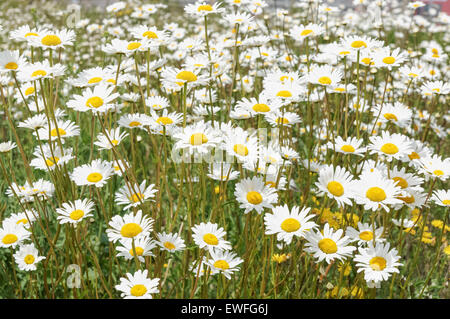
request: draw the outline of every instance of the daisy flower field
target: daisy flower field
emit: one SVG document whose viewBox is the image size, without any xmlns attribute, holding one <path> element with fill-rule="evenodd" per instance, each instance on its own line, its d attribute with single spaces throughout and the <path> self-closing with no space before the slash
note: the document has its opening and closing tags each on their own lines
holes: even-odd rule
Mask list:
<svg viewBox="0 0 450 319">
<path fill-rule="evenodd" d="M 202 0 L 174 1 L 136 0 L 79 2 L 48 0 L 0 0 L 0 299 L 449 299 L 449 270 L 450 82 L 450 16 L 443 11 L 432 13 L 422 1 L 336 1 Z"/>
</svg>

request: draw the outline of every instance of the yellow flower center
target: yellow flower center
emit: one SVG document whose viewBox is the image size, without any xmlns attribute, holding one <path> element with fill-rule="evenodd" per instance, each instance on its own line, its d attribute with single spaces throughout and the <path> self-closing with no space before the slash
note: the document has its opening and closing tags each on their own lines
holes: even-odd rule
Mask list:
<svg viewBox="0 0 450 319">
<path fill-rule="evenodd" d="M 16 70 L 18 67 L 17 63 L 14 62 L 11 62 L 7 63 L 4 67 L 7 69 L 12 70 Z"/>
<path fill-rule="evenodd" d="M 172 124 L 173 122 L 173 120 L 171 118 L 167 117 L 160 117 L 155 121 L 159 124 L 166 125 Z"/>
<path fill-rule="evenodd" d="M 343 195 L 344 193 L 344 189 L 341 183 L 334 181 L 332 181 L 328 183 L 327 188 L 329 192 L 335 196 L 339 197 Z"/>
<path fill-rule="evenodd" d="M 258 103 L 258 104 L 253 105 L 252 109 L 256 112 L 264 112 L 262 113 L 268 112 L 270 111 L 270 107 L 268 105 L 264 104 L 262 104 Z"/>
<path fill-rule="evenodd" d="M 17 224 L 24 223 L 22 224 L 27 224 L 28 222 L 28 220 L 24 218 L 24 219 L 19 220 L 15 223 Z"/>
<path fill-rule="evenodd" d="M 279 117 L 276 119 L 276 123 L 279 124 L 289 124 L 289 120 L 287 118 L 283 117 Z"/>
<path fill-rule="evenodd" d="M 340 54 L 338 55 L 346 55 L 350 54 L 350 51 L 342 51 L 338 53 Z"/>
<path fill-rule="evenodd" d="M 239 155 L 242 156 L 247 156 L 248 154 L 248 149 L 245 145 L 241 144 L 235 144 L 233 148 L 234 152 Z"/>
<path fill-rule="evenodd" d="M 408 76 L 412 77 L 416 77 L 419 75 L 414 73 L 409 73 Z"/>
<path fill-rule="evenodd" d="M 50 167 L 51 167 L 59 161 L 59 158 L 57 157 L 51 157 L 46 159 L 46 164 Z"/>
<path fill-rule="evenodd" d="M 248 192 L 246 197 L 249 203 L 256 205 L 260 204 L 263 200 L 262 196 L 259 192 L 255 191 L 252 191 Z"/>
<path fill-rule="evenodd" d="M 26 36 L 23 37 L 34 36 L 38 36 L 38 34 L 33 32 L 30 32 L 24 35 Z"/>
<path fill-rule="evenodd" d="M 143 33 L 143 36 L 149 39 L 158 39 L 158 37 L 156 33 L 151 31 L 147 31 Z"/>
<path fill-rule="evenodd" d="M 124 225 L 123 225 L 121 229 L 121 235 L 124 237 L 128 238 L 132 238 L 136 236 L 143 231 L 140 225 L 136 223 L 128 223 Z"/>
<path fill-rule="evenodd" d="M 325 239 L 320 240 L 318 244 L 319 248 L 325 253 L 328 254 L 332 254 L 336 252 L 337 252 L 338 249 L 336 244 L 333 240 L 328 238 L 323 238 Z"/>
<path fill-rule="evenodd" d="M 359 234 L 359 238 L 365 241 L 369 241 L 373 239 L 373 233 L 370 231 L 364 231 Z"/>
<path fill-rule="evenodd" d="M 364 57 L 366 58 L 361 59 L 361 62 L 367 65 L 373 64 L 372 61 L 373 60 L 369 57 Z"/>
<path fill-rule="evenodd" d="M 141 45 L 141 43 L 139 42 L 132 42 L 128 44 L 127 47 L 128 50 L 134 50 L 138 49 Z"/>
<path fill-rule="evenodd" d="M 341 148 L 341 150 L 345 152 L 349 152 L 353 153 L 355 150 L 355 148 L 351 145 L 346 144 L 348 145 L 343 145 Z"/>
<path fill-rule="evenodd" d="M 355 41 L 354 40 L 351 44 L 351 47 L 355 48 L 359 48 L 363 47 L 367 48 L 367 44 L 363 41 L 359 40 Z"/>
<path fill-rule="evenodd" d="M 64 129 L 60 128 L 58 128 L 58 131 L 56 128 L 51 130 L 50 135 L 53 137 L 57 137 L 59 132 L 60 137 L 61 136 L 62 136 L 66 135 L 66 131 Z"/>
<path fill-rule="evenodd" d="M 102 79 L 101 77 L 100 77 L 95 77 L 91 78 L 88 82 L 90 84 L 98 83 L 103 80 Z"/>
<path fill-rule="evenodd" d="M 35 257 L 33 255 L 29 254 L 30 255 L 26 255 L 24 259 L 24 262 L 29 265 L 29 264 L 33 264 L 34 260 L 35 262 Z"/>
<path fill-rule="evenodd" d="M 420 159 L 420 157 L 418 153 L 414 152 L 413 152 L 407 156 L 411 159 L 409 160 Z"/>
<path fill-rule="evenodd" d="M 383 63 L 388 64 L 392 64 L 397 60 L 394 57 L 390 56 L 388 57 L 386 57 L 382 59 Z"/>
<path fill-rule="evenodd" d="M 176 79 L 185 80 L 183 81 L 192 82 L 197 81 L 197 77 L 193 72 L 189 71 L 181 71 L 176 75 Z"/>
<path fill-rule="evenodd" d="M 318 81 L 320 84 L 325 85 L 329 85 L 333 82 L 332 81 L 329 77 L 325 76 L 323 76 L 319 78 Z"/>
<path fill-rule="evenodd" d="M 61 44 L 61 40 L 58 36 L 54 35 L 47 35 L 43 37 L 41 41 L 42 44 L 48 46 L 55 46 Z"/>
<path fill-rule="evenodd" d="M 370 187 L 366 192 L 366 197 L 370 200 L 376 202 L 380 202 L 386 199 L 386 195 L 385 191 L 381 188 L 377 187 Z"/>
<path fill-rule="evenodd" d="M 143 200 L 144 199 L 144 195 L 141 193 L 136 193 L 138 194 L 134 194 L 128 197 L 129 200 L 135 203 L 136 203 Z"/>
<path fill-rule="evenodd" d="M 198 12 L 205 11 L 213 11 L 213 9 L 211 5 L 207 4 L 206 5 L 202 5 L 198 6 L 197 10 Z"/>
<path fill-rule="evenodd" d="M 414 203 L 415 201 L 415 197 L 411 195 L 412 196 L 406 196 L 403 197 L 401 196 L 397 198 L 408 204 Z"/>
<path fill-rule="evenodd" d="M 87 180 L 92 183 L 96 183 L 100 181 L 103 177 L 102 174 L 101 174 L 97 172 L 92 172 L 94 173 L 90 173 L 87 177 Z"/>
<path fill-rule="evenodd" d="M 281 224 L 281 228 L 285 231 L 291 233 L 289 232 L 294 232 L 298 230 L 301 226 L 300 222 L 296 219 L 292 218 L 287 218 L 289 219 L 285 219 Z"/>
<path fill-rule="evenodd" d="M 441 176 L 445 174 L 444 173 L 442 170 L 434 170 L 433 174 L 437 176 Z"/>
<path fill-rule="evenodd" d="M 140 122 L 136 121 L 133 121 L 129 123 L 129 126 L 132 127 L 136 127 L 142 125 Z"/>
<path fill-rule="evenodd" d="M 395 114 L 389 113 L 385 113 L 384 115 L 385 119 L 390 120 L 392 120 L 397 121 L 398 119 Z"/>
<path fill-rule="evenodd" d="M 218 239 L 214 234 L 208 233 L 203 236 L 203 241 L 209 245 L 218 245 Z"/>
<path fill-rule="evenodd" d="M 284 90 L 279 91 L 276 95 L 278 97 L 282 97 L 287 98 L 292 97 L 292 93 L 290 91 Z"/>
<path fill-rule="evenodd" d="M 26 97 L 27 96 L 34 93 L 35 91 L 34 87 L 30 87 L 26 89 L 24 93 L 25 93 Z"/>
<path fill-rule="evenodd" d="M 403 189 L 404 189 L 408 187 L 408 183 L 407 182 L 404 178 L 400 177 L 396 176 L 398 177 L 393 177 L 393 179 L 395 182 L 399 182 L 397 184 L 397 186 L 399 186 Z"/>
<path fill-rule="evenodd" d="M 47 74 L 48 73 L 44 70 L 37 70 L 33 72 L 31 76 L 32 77 L 42 76 L 46 76 Z"/>
<path fill-rule="evenodd" d="M 143 285 L 141 284 L 137 284 L 132 287 L 130 291 L 130 294 L 136 297 L 138 297 L 142 296 L 147 292 L 147 288 Z"/>
<path fill-rule="evenodd" d="M 314 30 L 306 29 L 302 31 L 300 35 L 302 36 L 306 36 L 312 33 L 313 31 Z"/>
<path fill-rule="evenodd" d="M 7 245 L 10 244 L 15 243 L 18 239 L 18 237 L 14 234 L 8 234 L 3 237 L 2 242 Z"/>
<path fill-rule="evenodd" d="M 111 143 L 114 145 L 118 145 L 119 141 L 115 139 L 114 139 L 110 141 L 112 142 Z"/>
<path fill-rule="evenodd" d="M 72 220 L 77 220 L 81 219 L 84 215 L 84 211 L 82 210 L 78 209 L 73 211 L 72 211 L 69 216 Z"/>
<path fill-rule="evenodd" d="M 382 257 L 376 256 L 378 257 L 373 257 L 369 262 L 371 268 L 376 271 L 381 271 L 386 268 L 386 260 Z"/>
<path fill-rule="evenodd" d="M 218 260 L 214 262 L 213 266 L 216 268 L 217 268 L 224 270 L 229 269 L 229 265 L 227 261 L 223 260 Z"/>
<path fill-rule="evenodd" d="M 208 142 L 208 138 L 202 133 L 195 133 L 191 135 L 190 140 L 190 144 L 196 146 L 201 145 Z"/>
<path fill-rule="evenodd" d="M 141 247 L 135 247 L 136 255 L 138 256 L 142 256 L 144 252 L 144 249 Z M 134 256 L 133 248 L 132 250 L 131 248 L 129 252 L 131 256 Z"/>
<path fill-rule="evenodd" d="M 86 106 L 88 107 L 92 107 L 97 108 L 103 105 L 103 99 L 97 96 L 96 96 L 89 98 L 86 102 Z"/>
<path fill-rule="evenodd" d="M 167 241 L 167 242 L 164 243 L 164 247 L 170 250 L 171 250 L 175 249 L 175 245 L 172 243 Z"/>
<path fill-rule="evenodd" d="M 386 143 L 381 147 L 381 151 L 387 154 L 396 154 L 399 150 L 397 146 L 395 144 L 391 143 Z"/>
<path fill-rule="evenodd" d="M 450 205 L 450 200 L 446 199 L 441 202 L 445 205 Z"/>
</svg>

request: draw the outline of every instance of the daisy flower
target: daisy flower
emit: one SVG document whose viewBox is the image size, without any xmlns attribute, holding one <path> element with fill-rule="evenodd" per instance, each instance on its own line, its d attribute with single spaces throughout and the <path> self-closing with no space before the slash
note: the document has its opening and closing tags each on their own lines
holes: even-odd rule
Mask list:
<svg viewBox="0 0 450 319">
<path fill-rule="evenodd" d="M 121 292 L 121 297 L 125 299 L 152 299 L 152 294 L 159 293 L 158 287 L 160 279 L 158 278 L 153 279 L 147 278 L 148 274 L 148 269 L 136 271 L 133 275 L 129 273 L 126 274 L 126 278 L 124 277 L 120 278 L 120 284 L 115 286 L 115 289 Z"/>
<path fill-rule="evenodd" d="M 129 41 L 117 39 L 113 39 L 110 44 L 103 45 L 101 50 L 108 54 L 115 54 L 120 53 L 129 56 L 136 52 L 143 51 L 147 51 L 151 46 L 149 39 L 142 39 L 133 41 Z"/>
<path fill-rule="evenodd" d="M 307 242 L 305 245 L 305 251 L 313 254 L 314 258 L 318 258 L 317 262 L 320 262 L 324 260 L 329 264 L 334 259 L 342 260 L 351 255 L 356 248 L 352 246 L 348 246 L 349 238 L 343 235 L 343 230 L 339 229 L 334 232 L 327 222 L 324 227 L 323 232 L 314 230 L 309 231 L 305 235 Z"/>
<path fill-rule="evenodd" d="M 88 88 L 80 95 L 74 95 L 72 99 L 67 102 L 68 107 L 81 112 L 92 111 L 96 113 L 104 113 L 110 109 L 114 108 L 114 104 L 112 102 L 120 95 L 117 93 L 113 93 L 114 89 L 114 86 L 109 86 L 106 84 L 99 84 L 92 89 Z"/>
<path fill-rule="evenodd" d="M 15 142 L 7 141 L 8 142 L 4 142 L 0 143 L 0 153 L 6 153 L 17 147 L 17 144 Z"/>
<path fill-rule="evenodd" d="M 391 122 L 398 126 L 403 128 L 409 126 L 411 122 L 412 114 L 411 109 L 399 102 L 395 102 L 394 104 L 386 103 L 383 105 L 377 105 L 371 109 L 374 115 L 374 116 L 378 117 L 380 122 L 383 123 Z"/>
<path fill-rule="evenodd" d="M 382 131 L 382 136 L 373 136 L 369 137 L 371 143 L 368 147 L 372 154 L 381 154 L 389 163 L 394 159 L 399 159 L 410 153 L 412 150 L 411 144 L 408 140 L 405 135 L 395 133 L 391 135 L 390 132 Z"/>
<path fill-rule="evenodd" d="M 33 271 L 37 269 L 37 264 L 42 260 L 47 258 L 43 256 L 39 256 L 38 250 L 35 247 L 33 243 L 29 244 L 20 246 L 17 252 L 13 255 L 16 262 L 20 270 L 29 271 Z"/>
<path fill-rule="evenodd" d="M 210 124 L 200 121 L 188 126 L 187 126 L 178 132 L 173 134 L 173 137 L 176 141 L 174 148 L 177 149 L 187 150 L 190 155 L 196 152 L 203 154 L 208 153 L 210 149 L 216 146 L 220 143 L 222 139 L 216 130 L 212 128 Z"/>
<path fill-rule="evenodd" d="M 327 165 L 319 169 L 319 173 L 318 182 L 316 182 L 316 186 L 317 186 L 321 195 L 326 194 L 330 198 L 335 199 L 339 207 L 343 207 L 346 204 L 351 206 L 352 204 L 350 199 L 353 197 L 352 186 L 354 182 L 353 181 L 351 174 L 342 167 L 338 166 L 335 168 Z"/>
<path fill-rule="evenodd" d="M 265 118 L 268 123 L 273 127 L 278 127 L 283 126 L 290 127 L 296 124 L 301 122 L 301 120 L 298 114 L 293 112 L 284 112 L 276 111 L 272 113 L 269 113 L 265 114 Z"/>
<path fill-rule="evenodd" d="M 26 63 L 24 58 L 20 56 L 19 51 L 15 50 L 17 51 L 1 51 L 0 54 L 0 73 L 6 72 L 17 71 L 20 67 Z"/>
<path fill-rule="evenodd" d="M 372 225 L 365 223 L 358 222 L 357 229 L 350 226 L 346 227 L 346 236 L 349 237 L 350 241 L 356 241 L 359 246 L 366 245 L 370 242 L 373 242 L 375 239 L 375 242 L 385 241 L 385 239 L 380 237 L 382 236 L 384 227 L 377 228 L 376 225 Z"/>
<path fill-rule="evenodd" d="M 363 144 L 363 139 L 358 139 L 355 137 L 349 137 L 345 140 L 340 136 L 335 137 L 335 141 L 334 145 L 331 141 L 327 143 L 327 147 L 336 151 L 337 152 L 345 154 L 353 154 L 357 155 L 362 156 L 366 149 L 365 147 L 361 147 L 362 142 Z"/>
<path fill-rule="evenodd" d="M 118 121 L 119 126 L 132 129 L 137 128 L 144 129 L 144 126 L 152 124 L 151 123 L 151 119 L 148 115 L 144 114 L 136 113 L 134 114 L 124 114 Z"/>
<path fill-rule="evenodd" d="M 165 31 L 159 30 L 155 27 L 148 27 L 144 26 L 140 25 L 142 26 L 137 26 L 131 29 L 131 33 L 134 37 L 144 39 L 146 39 L 150 41 L 150 46 L 155 47 L 159 46 L 166 43 L 169 39 L 168 36 Z"/>
<path fill-rule="evenodd" d="M 202 17 L 207 15 L 216 13 L 220 13 L 224 11 L 224 8 L 220 8 L 220 4 L 221 3 L 217 2 L 213 4 L 212 5 L 205 1 L 198 1 L 193 4 L 187 4 L 184 8 L 185 12 L 191 15 L 197 16 L 201 16 Z"/>
<path fill-rule="evenodd" d="M 271 209 L 273 213 L 266 213 L 264 216 L 264 220 L 266 228 L 265 234 L 270 235 L 277 234 L 277 240 L 286 242 L 286 244 L 290 244 L 294 236 L 301 238 L 305 236 L 305 233 L 318 226 L 315 222 L 309 220 L 316 216 L 309 214 L 311 208 L 304 208 L 300 211 L 299 206 L 294 206 L 290 212 L 288 205 L 283 206 L 277 206 Z"/>
<path fill-rule="evenodd" d="M 37 216 L 39 216 L 38 212 L 33 209 L 29 209 L 31 210 L 25 210 L 24 212 L 20 212 L 12 215 L 4 219 L 3 223 L 11 223 L 15 224 L 20 225 L 27 228 L 36 220 Z"/>
<path fill-rule="evenodd" d="M 218 228 L 218 225 L 209 222 L 204 224 L 203 222 L 199 224 L 192 227 L 192 236 L 195 243 L 197 245 L 201 248 L 206 248 L 210 251 L 214 249 L 223 250 L 228 250 L 232 248 L 229 242 L 223 239 L 226 233 L 222 227 Z"/>
<path fill-rule="evenodd" d="M 354 260 L 358 269 L 357 273 L 364 271 L 364 280 L 369 281 L 380 282 L 388 279 L 392 273 L 399 273 L 398 266 L 403 265 L 398 262 L 400 258 L 396 249 L 390 249 L 390 243 L 376 243 L 374 247 L 373 242 L 368 242 L 368 248 L 359 247 L 357 251 L 360 253 L 355 256 Z"/>
<path fill-rule="evenodd" d="M 240 181 L 236 186 L 234 194 L 237 200 L 240 204 L 240 208 L 245 209 L 244 214 L 246 214 L 252 210 L 256 210 L 259 214 L 266 208 L 273 208 L 273 204 L 278 200 L 278 195 L 275 189 L 265 185 L 262 177 L 255 176 L 252 178 L 247 178 Z"/>
<path fill-rule="evenodd" d="M 98 160 L 93 160 L 90 164 L 86 164 L 76 167 L 71 174 L 70 177 L 78 186 L 89 185 L 95 185 L 96 187 L 100 187 L 104 186 L 113 173 L 113 169 L 110 162 L 97 159 Z"/>
<path fill-rule="evenodd" d="M 128 133 L 124 132 L 121 132 L 121 130 L 119 126 L 118 128 L 109 130 L 110 131 L 106 131 L 106 134 L 102 133 L 101 133 L 97 136 L 97 140 L 93 143 L 98 146 L 100 150 L 106 149 L 108 150 L 119 145 L 124 138 L 128 136 Z"/>
<path fill-rule="evenodd" d="M 422 95 L 427 96 L 433 96 L 436 94 L 440 94 L 445 95 L 450 93 L 450 84 L 442 81 L 426 81 L 420 88 Z"/>
<path fill-rule="evenodd" d="M 227 163 L 212 163 L 209 168 L 209 173 L 206 175 L 212 179 L 222 181 L 227 181 L 234 180 L 238 177 L 240 173 L 238 171 L 234 171 L 231 165 Z"/>
<path fill-rule="evenodd" d="M 227 279 L 231 279 L 231 276 L 234 272 L 239 271 L 238 265 L 245 261 L 241 258 L 236 256 L 236 254 L 230 251 L 214 250 L 210 251 L 211 259 L 208 260 L 207 263 L 211 269 L 211 274 L 213 275 L 218 273 L 222 273 Z"/>
<path fill-rule="evenodd" d="M 69 46 L 73 45 L 73 41 L 75 40 L 75 31 L 67 29 L 64 29 L 60 31 L 55 31 L 45 30 L 39 33 L 37 37 L 32 37 L 31 40 L 35 45 L 45 49 L 46 48 L 53 49 L 62 48 L 65 46 Z"/>
<path fill-rule="evenodd" d="M 340 81 L 342 79 L 343 75 L 341 71 L 332 67 L 328 65 L 323 65 L 325 66 L 320 66 L 313 69 L 309 72 L 308 77 L 308 82 L 314 84 L 325 86 L 333 86 L 337 85 Z"/>
<path fill-rule="evenodd" d="M 304 39 L 318 36 L 325 32 L 325 30 L 321 25 L 315 24 L 309 23 L 311 24 L 304 25 L 302 24 L 298 26 L 293 26 L 289 33 L 290 36 L 297 41 L 298 41 L 302 42 Z"/>
<path fill-rule="evenodd" d="M 403 52 L 400 52 L 401 48 L 397 48 L 391 52 L 389 48 L 384 48 L 374 52 L 374 58 L 373 56 L 374 62 L 376 67 L 386 67 L 390 68 L 398 66 L 404 62 L 407 58 L 407 53 Z"/>
<path fill-rule="evenodd" d="M 144 256 L 154 256 L 151 250 L 156 247 L 156 242 L 148 237 L 143 235 L 142 237 L 136 238 L 134 242 L 134 250 L 133 252 L 133 240 L 129 238 L 124 238 L 120 239 L 120 244 L 123 246 L 118 246 L 116 248 L 119 252 L 116 257 L 123 257 L 127 260 L 134 259 L 134 252 L 135 251 L 139 261 L 143 263 L 145 262 Z"/>
<path fill-rule="evenodd" d="M 431 199 L 433 201 L 438 205 L 446 207 L 450 206 L 450 190 L 437 190 L 435 191 L 434 191 L 432 196 Z"/>
<path fill-rule="evenodd" d="M 450 173 L 450 158 L 443 159 L 438 155 L 435 154 L 429 157 L 420 159 L 420 172 L 426 176 L 426 177 L 437 178 L 444 181 L 449 177 Z"/>
<path fill-rule="evenodd" d="M 185 249 L 186 248 L 184 240 L 177 234 L 175 233 L 167 233 L 163 232 L 157 234 L 157 242 L 156 242 L 161 248 L 161 249 L 169 252 L 172 253 L 176 251 L 180 251 Z"/>
<path fill-rule="evenodd" d="M 392 180 L 384 178 L 380 173 L 362 173 L 359 180 L 355 181 L 353 190 L 354 194 L 354 198 L 357 204 L 364 205 L 364 209 L 375 211 L 380 208 L 384 208 L 389 213 L 389 209 L 388 205 L 398 204 L 402 202 L 397 198 L 400 194 L 401 188 L 395 185 L 397 184 Z"/>
<path fill-rule="evenodd" d="M 24 25 L 10 32 L 10 38 L 19 41 L 25 41 L 29 44 L 33 46 L 37 46 L 37 45 L 32 39 L 36 37 L 37 39 L 43 30 L 40 28 L 36 29 L 34 28 L 30 28 L 28 25 Z"/>
<path fill-rule="evenodd" d="M 131 207 L 136 207 L 153 198 L 158 190 L 154 188 L 155 184 L 150 184 L 147 188 L 145 180 L 139 185 L 135 184 L 131 186 L 131 192 L 129 188 L 129 185 L 125 185 L 118 190 L 115 195 L 115 200 L 116 204 L 121 205 L 126 205 L 123 210 L 125 210 Z"/>
<path fill-rule="evenodd" d="M 52 149 L 49 144 L 44 144 L 40 146 L 37 146 L 33 154 L 37 158 L 33 158 L 30 163 L 30 166 L 35 167 L 42 170 L 54 170 L 57 166 L 61 167 L 61 166 L 69 161 L 73 158 L 71 148 L 63 149 L 56 145 Z"/>
<path fill-rule="evenodd" d="M 258 138 L 253 134 L 249 136 L 248 132 L 244 131 L 242 128 L 238 127 L 224 136 L 224 148 L 227 153 L 232 156 L 235 156 L 239 161 L 244 162 L 246 159 L 257 155 L 259 147 L 258 142 Z"/>
<path fill-rule="evenodd" d="M 116 84 L 116 77 L 115 72 L 107 68 L 104 69 L 100 67 L 95 67 L 82 71 L 78 76 L 78 77 L 72 80 L 73 85 L 79 87 L 90 87 L 95 86 L 101 84 L 106 84 L 110 85 L 112 84 Z"/>
<path fill-rule="evenodd" d="M 58 214 L 57 219 L 61 225 L 62 224 L 69 223 L 75 226 L 79 223 L 84 219 L 88 217 L 92 217 L 91 211 L 94 209 L 94 202 L 88 199 L 78 199 L 72 202 L 63 203 L 61 208 L 56 208 L 56 213 Z"/>
<path fill-rule="evenodd" d="M 354 50 L 356 51 L 366 49 L 370 49 L 379 48 L 383 46 L 383 42 L 381 41 L 376 40 L 366 36 L 356 36 L 350 35 L 352 36 L 346 36 L 342 39 L 342 43 L 344 47 L 349 49 L 350 50 Z"/>
<path fill-rule="evenodd" d="M 46 123 L 45 126 L 32 133 L 37 136 L 42 140 L 48 140 L 52 141 L 56 140 L 60 138 L 63 139 L 80 135 L 80 128 L 73 122 L 69 120 L 64 121 L 59 119 L 57 119 L 56 123 L 52 121 L 50 124 Z"/>
<path fill-rule="evenodd" d="M 109 223 L 110 229 L 109 227 L 106 231 L 109 241 L 114 242 L 123 239 L 136 239 L 143 237 L 147 237 L 153 229 L 153 225 L 154 221 L 152 218 L 146 216 L 142 216 L 142 210 L 139 210 L 135 216 L 133 212 L 128 213 L 123 216 L 117 215 L 113 216 Z"/>
<path fill-rule="evenodd" d="M 169 105 L 169 101 L 167 98 L 159 96 L 151 96 L 146 99 L 146 106 L 148 106 L 152 108 L 154 110 L 160 110 L 168 107 Z"/>
<path fill-rule="evenodd" d="M 269 99 L 264 95 L 259 95 L 259 101 L 255 98 L 249 98 L 251 99 L 243 98 L 237 102 L 236 107 L 241 108 L 246 110 L 253 116 L 259 114 L 267 114 L 268 112 L 272 112 L 278 110 L 282 105 L 281 101 L 276 99 Z"/>
<path fill-rule="evenodd" d="M 45 78 L 52 78 L 63 75 L 66 67 L 61 64 L 56 64 L 51 67 L 48 61 L 44 60 L 43 62 L 29 63 L 22 66 L 19 70 L 17 77 L 21 82 L 27 82 L 39 80 Z"/>
<path fill-rule="evenodd" d="M 0 228 L 0 247 L 6 248 L 10 247 L 14 248 L 19 245 L 24 241 L 30 239 L 31 233 L 27 230 L 20 224 L 14 223 L 12 220 L 7 222 L 3 222 L 2 228 Z"/>
</svg>

